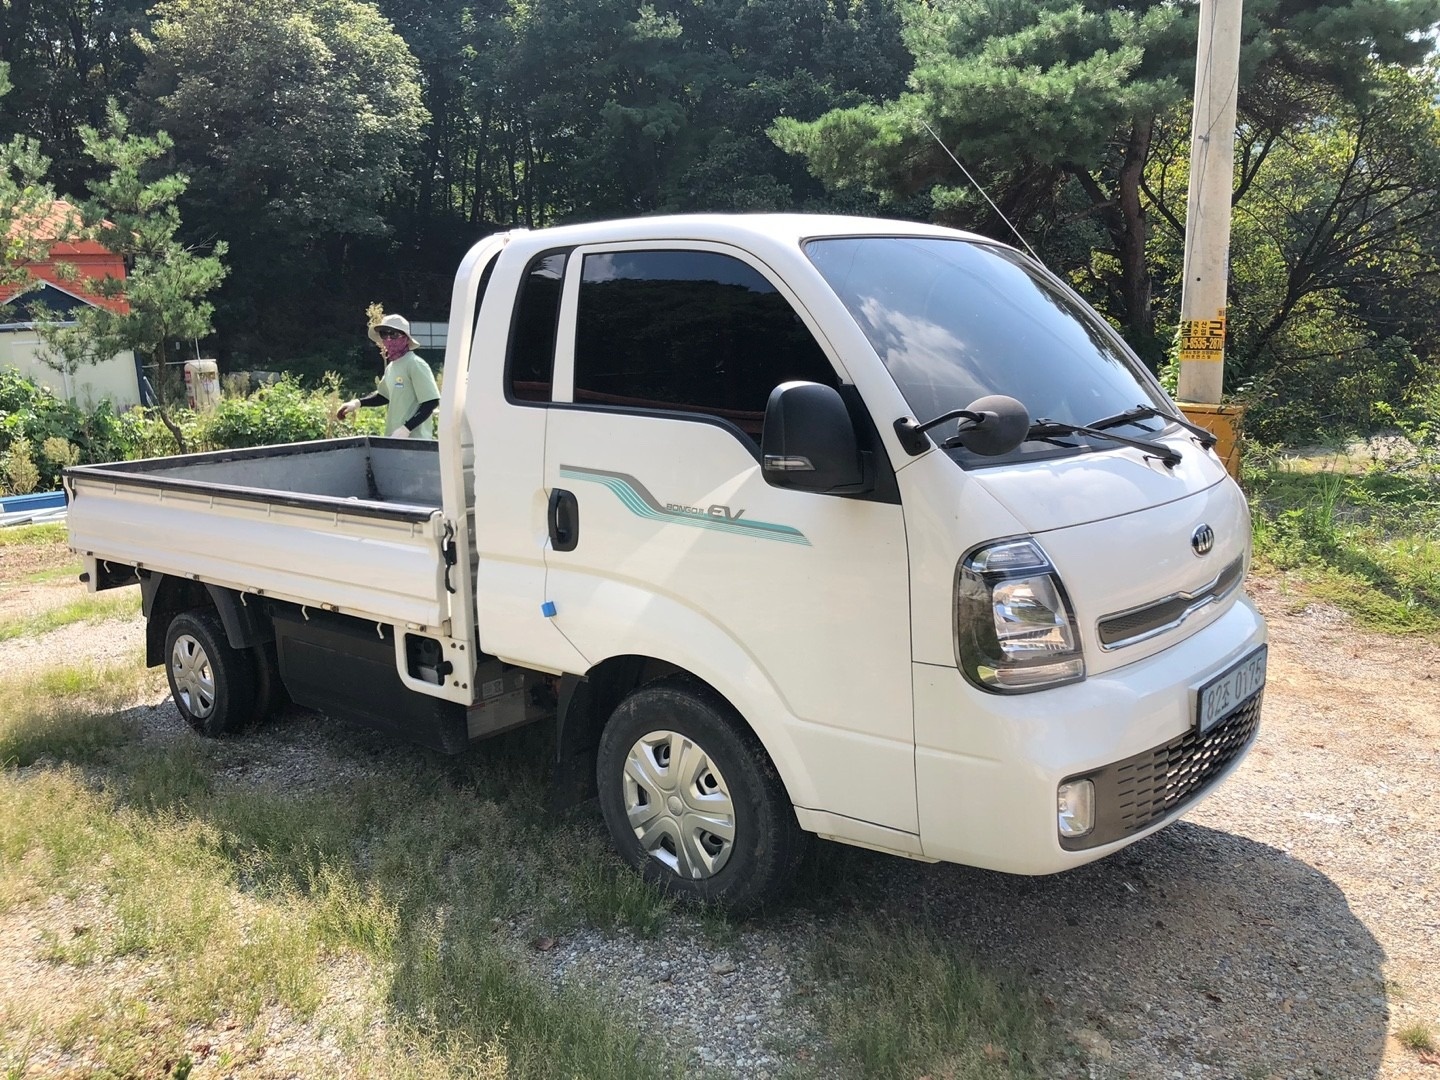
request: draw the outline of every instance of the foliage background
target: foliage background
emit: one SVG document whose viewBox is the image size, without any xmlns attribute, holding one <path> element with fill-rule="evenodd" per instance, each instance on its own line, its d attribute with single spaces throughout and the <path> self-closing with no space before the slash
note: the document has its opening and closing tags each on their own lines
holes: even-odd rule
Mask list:
<svg viewBox="0 0 1440 1080">
<path fill-rule="evenodd" d="M 169 136 L 152 178 L 184 175 L 178 241 L 188 251 L 228 249 L 207 349 L 226 370 L 290 371 L 313 387 L 332 370 L 350 390 L 367 388 L 374 364 L 360 314 L 371 299 L 412 319 L 445 320 L 452 271 L 466 247 L 490 231 L 632 214 L 713 210 L 827 210 L 940 220 L 1013 241 L 1006 225 L 962 178 L 944 150 L 955 151 L 1048 263 L 1111 319 L 1152 367 L 1165 364 L 1177 320 L 1197 2 L 1145 0 L 1119 8 L 1090 0 L 258 0 L 0 0 L 0 67 L 12 88 L 0 103 L 1 218 L 32 184 L 24 177 L 42 151 L 58 194 L 80 198 L 104 170 L 85 150 L 85 131 L 106 129 L 108 102 L 117 101 L 138 137 Z M 1440 73 L 1432 56 L 1440 0 L 1249 0 L 1244 12 L 1227 392 L 1248 403 L 1251 435 L 1304 443 L 1388 423 L 1383 407 L 1425 397 L 1440 364 Z"/>
<path fill-rule="evenodd" d="M 175 438 L 154 410 L 136 408 L 118 415 L 108 404 L 88 413 L 19 375 L 14 369 L 0 369 L 0 495 L 58 490 L 61 470 L 67 465 L 143 458 L 176 453 Z M 343 422 L 333 419 L 336 408 L 344 399 L 337 376 L 323 376 L 318 387 L 307 391 L 293 375 L 247 394 L 227 394 L 213 412 L 197 413 L 187 409 L 172 410 L 171 418 L 182 430 L 189 450 L 197 452 L 363 434 L 383 435 L 383 409 L 364 410 Z"/>
</svg>

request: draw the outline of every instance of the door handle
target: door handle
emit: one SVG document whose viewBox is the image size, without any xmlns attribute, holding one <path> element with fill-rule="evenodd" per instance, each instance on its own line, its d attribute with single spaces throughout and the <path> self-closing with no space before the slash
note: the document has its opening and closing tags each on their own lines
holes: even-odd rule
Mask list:
<svg viewBox="0 0 1440 1080">
<path fill-rule="evenodd" d="M 549 497 L 548 512 L 549 537 L 553 551 L 566 552 L 574 550 L 578 543 L 579 528 L 578 513 L 578 502 L 573 493 L 562 489 L 553 489 Z"/>
</svg>

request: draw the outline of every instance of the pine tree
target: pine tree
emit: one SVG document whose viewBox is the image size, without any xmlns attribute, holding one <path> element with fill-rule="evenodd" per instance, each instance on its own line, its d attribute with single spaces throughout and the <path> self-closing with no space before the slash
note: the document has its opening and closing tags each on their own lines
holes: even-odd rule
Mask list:
<svg viewBox="0 0 1440 1080">
<path fill-rule="evenodd" d="M 40 332 L 47 345 L 68 362 L 92 362 L 128 349 L 149 360 L 161 419 L 174 436 L 180 453 L 186 451 L 184 436 L 169 414 L 169 367 L 175 344 L 207 336 L 212 330 L 213 305 L 206 298 L 226 275 L 224 242 L 217 242 L 208 255 L 187 247 L 176 238 L 182 222 L 176 203 L 189 182 L 182 174 L 171 174 L 147 181 L 148 168 L 171 150 L 172 142 L 163 131 L 152 137 L 131 134 L 126 118 L 112 102 L 106 129 L 82 128 L 85 150 L 101 172 L 82 208 L 83 233 L 123 257 L 129 272 L 124 280 L 108 277 L 91 285 L 98 296 L 125 300 L 124 311 L 92 306 L 75 312 L 75 326 L 44 325 Z"/>
</svg>

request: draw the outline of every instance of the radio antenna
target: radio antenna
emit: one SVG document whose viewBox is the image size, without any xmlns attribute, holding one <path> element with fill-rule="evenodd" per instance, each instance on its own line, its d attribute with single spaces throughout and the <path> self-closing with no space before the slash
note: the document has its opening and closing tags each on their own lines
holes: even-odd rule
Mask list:
<svg viewBox="0 0 1440 1080">
<path fill-rule="evenodd" d="M 1042 265 L 1046 265 L 1018 229 L 995 203 L 984 189 L 958 158 L 939 137 L 923 117 L 917 117 L 920 123 L 981 195 L 1034 259 Z"/>
</svg>

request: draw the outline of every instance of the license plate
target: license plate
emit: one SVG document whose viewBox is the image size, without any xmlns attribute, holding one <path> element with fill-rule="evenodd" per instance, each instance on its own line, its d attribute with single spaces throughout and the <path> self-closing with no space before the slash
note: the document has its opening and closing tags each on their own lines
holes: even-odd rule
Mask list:
<svg viewBox="0 0 1440 1080">
<path fill-rule="evenodd" d="M 1204 734 L 1246 700 L 1262 689 L 1266 678 L 1267 646 L 1263 645 L 1200 688 L 1197 697 L 1197 726 L 1200 733 Z"/>
</svg>

